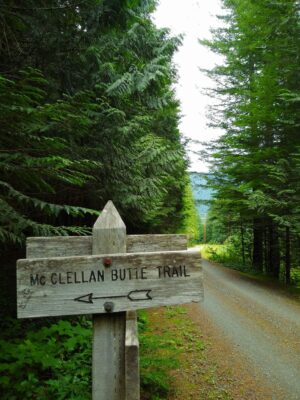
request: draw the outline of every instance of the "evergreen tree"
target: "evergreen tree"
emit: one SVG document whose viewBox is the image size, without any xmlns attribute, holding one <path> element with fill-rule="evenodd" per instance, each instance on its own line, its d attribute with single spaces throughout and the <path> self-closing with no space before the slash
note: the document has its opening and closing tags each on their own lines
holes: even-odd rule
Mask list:
<svg viewBox="0 0 300 400">
<path fill-rule="evenodd" d="M 3 169 L 5 173 L 2 191 L 4 201 L 8 196 L 15 197 L 3 205 L 6 215 L 10 206 L 21 218 L 17 225 L 4 223 L 7 229 L 0 239 L 18 241 L 28 234 L 66 233 L 71 231 L 58 226 L 82 223 L 72 217 L 84 214 L 83 208 L 101 210 L 107 200 L 112 199 L 124 217 L 130 231 L 175 231 L 181 223 L 187 161 L 178 128 L 179 108 L 172 86 L 176 73 L 170 61 L 180 42 L 179 38 L 171 38 L 167 30 L 158 30 L 151 21 L 150 15 L 156 5 L 154 1 L 92 0 L 82 2 L 58 0 L 40 1 L 28 1 L 25 5 L 15 0 L 10 0 L 0 6 L 1 19 L 0 50 L 0 72 L 2 76 L 3 123 L 1 128 Z M 10 169 L 18 164 L 29 164 L 27 178 L 21 179 L 21 167 L 12 174 Z M 13 159 L 12 154 L 18 139 L 23 157 Z M 93 219 L 86 216 L 84 221 L 91 227 Z M 9 125 L 10 139 L 6 140 Z M 16 206 L 16 193 L 20 193 Z M 64 207 L 65 203 L 74 207 Z"/>
<path fill-rule="evenodd" d="M 299 236 L 298 185 L 297 154 L 300 142 L 298 133 L 299 119 L 297 95 L 299 88 L 299 3 L 293 0 L 281 1 L 263 0 L 259 2 L 252 0 L 224 0 L 226 14 L 222 18 L 226 26 L 215 31 L 213 41 L 204 43 L 213 50 L 225 57 L 225 63 L 208 73 L 220 83 L 216 91 L 220 104 L 215 124 L 222 127 L 225 133 L 211 148 L 215 177 L 213 185 L 216 191 L 215 208 L 226 215 L 227 225 L 231 224 L 237 232 L 242 227 L 252 227 L 252 262 L 254 269 L 263 270 L 279 278 L 281 257 L 285 251 L 287 281 L 290 267 L 289 241 Z"/>
</svg>

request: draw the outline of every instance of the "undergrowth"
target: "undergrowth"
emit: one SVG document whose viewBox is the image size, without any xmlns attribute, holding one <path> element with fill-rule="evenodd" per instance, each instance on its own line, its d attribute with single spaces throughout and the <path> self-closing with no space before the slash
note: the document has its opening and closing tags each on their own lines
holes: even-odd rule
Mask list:
<svg viewBox="0 0 300 400">
<path fill-rule="evenodd" d="M 52 319 L 44 319 L 42 327 L 40 320 L 19 321 L 7 318 L 5 322 L 1 320 L 0 341 L 0 400 L 46 400 L 50 399 L 61 400 L 91 400 L 91 365 L 92 323 L 90 319 L 83 317 L 58 320 Z M 218 388 L 216 375 L 205 358 L 206 345 L 203 341 L 200 333 L 188 316 L 185 308 L 178 306 L 159 309 L 151 313 L 140 311 L 138 320 L 140 347 L 141 391 L 141 400 L 165 400 L 180 392 L 181 398 L 185 399 L 185 394 L 195 391 L 199 394 L 203 392 L 199 399 L 228 400 L 226 392 Z M 177 382 L 184 382 L 178 388 Z"/>
<path fill-rule="evenodd" d="M 201 245 L 201 253 L 204 258 L 214 262 L 221 263 L 232 268 L 242 271 L 247 272 L 251 270 L 251 267 L 249 263 L 244 264 L 241 258 L 237 253 L 236 248 L 230 243 L 227 244 L 207 244 Z"/>
<path fill-rule="evenodd" d="M 7 322 L 6 331 L 1 331 L 0 348 L 0 399 L 5 400 L 18 400 L 29 399 L 44 400 L 53 398 L 57 400 L 69 399 L 76 400 L 87 400 L 91 398 L 91 348 L 92 340 L 91 321 L 84 318 L 73 320 L 61 320 L 50 325 L 27 331 L 23 336 L 21 332 L 22 326 L 27 327 L 21 322 L 13 320 Z"/>
<path fill-rule="evenodd" d="M 234 245 L 231 242 L 223 244 L 205 244 L 201 245 L 201 253 L 204 258 L 210 261 L 223 264 L 225 266 L 251 275 L 264 280 L 270 280 L 271 278 L 265 274 L 254 270 L 249 262 L 244 264 Z M 296 296 L 300 296 L 300 268 L 291 268 L 291 284 L 287 288 L 288 291 L 296 295 Z M 280 276 L 280 282 L 284 283 L 285 278 L 284 273 L 285 275 L 284 269 L 282 266 Z"/>
<path fill-rule="evenodd" d="M 1 321 L 0 346 L 0 400 L 46 400 L 52 398 L 58 400 L 91 400 L 91 368 L 92 322 L 86 317 L 58 320 L 43 320 L 44 326 L 41 325 L 41 320 L 20 321 L 10 318 Z M 141 369 L 141 386 L 144 400 L 155 400 L 164 399 L 170 389 L 170 380 L 169 371 L 179 367 L 178 355 L 180 351 L 180 343 L 175 334 L 166 332 L 160 336 L 154 335 L 145 312 L 140 312 L 138 325 L 139 323 L 141 355 L 140 359 Z"/>
<path fill-rule="evenodd" d="M 160 335 L 156 335 L 148 322 L 147 313 L 143 311 L 139 313 L 140 362 L 141 370 L 141 384 L 142 400 L 161 400 L 165 399 L 171 389 L 171 380 L 170 371 L 171 371 L 179 367 L 179 355 L 181 351 L 181 341 L 173 332 L 163 331 Z"/>
</svg>

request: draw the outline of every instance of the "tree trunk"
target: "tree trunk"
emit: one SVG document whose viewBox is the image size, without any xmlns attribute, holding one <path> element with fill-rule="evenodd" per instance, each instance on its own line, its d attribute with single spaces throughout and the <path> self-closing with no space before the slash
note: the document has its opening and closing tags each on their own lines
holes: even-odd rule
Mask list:
<svg viewBox="0 0 300 400">
<path fill-rule="evenodd" d="M 203 226 L 203 242 L 206 243 L 207 241 L 207 220 L 205 216 Z"/>
<path fill-rule="evenodd" d="M 263 271 L 263 232 L 262 227 L 261 220 L 257 218 L 256 217 L 253 221 L 253 259 L 252 264 L 253 262 L 253 268 L 258 271 Z"/>
<path fill-rule="evenodd" d="M 290 274 L 291 268 L 291 263 L 290 244 L 290 231 L 289 227 L 286 227 L 285 244 L 285 280 L 286 284 L 290 284 L 291 282 L 291 278 Z"/>
<path fill-rule="evenodd" d="M 279 238 L 277 228 L 275 225 L 271 224 L 270 226 L 269 237 L 269 270 L 271 274 L 274 278 L 279 279 L 280 267 L 280 257 L 279 242 Z"/>
<path fill-rule="evenodd" d="M 245 265 L 245 249 L 244 234 L 244 228 L 242 222 L 240 227 L 241 233 L 241 239 L 242 255 L 243 265 Z"/>
<path fill-rule="evenodd" d="M 267 227 L 264 230 L 263 236 L 264 246 L 263 244 L 264 250 L 264 270 L 266 274 L 268 274 L 270 273 L 269 268 L 268 261 L 269 263 L 269 247 L 268 245 L 269 241 L 268 242 L 269 238 L 268 235 L 269 231 Z"/>
</svg>

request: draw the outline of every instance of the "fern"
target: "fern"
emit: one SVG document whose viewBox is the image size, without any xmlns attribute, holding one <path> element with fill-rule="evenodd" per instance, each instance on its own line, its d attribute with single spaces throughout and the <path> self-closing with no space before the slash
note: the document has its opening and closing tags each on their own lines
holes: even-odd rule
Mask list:
<svg viewBox="0 0 300 400">
<path fill-rule="evenodd" d="M 148 229 L 158 230 L 171 229 L 176 225 L 176 220 L 171 215 L 180 213 L 182 202 L 183 175 L 187 165 L 177 126 L 179 118 L 178 104 L 174 99 L 173 83 L 175 72 L 171 64 L 172 56 L 180 41 L 165 30 L 158 30 L 151 21 L 149 13 L 154 8 L 154 2 L 144 2 L 130 1 L 121 5 L 113 2 L 82 2 L 78 5 L 70 4 L 63 14 L 59 8 L 45 14 L 30 1 L 35 13 L 29 18 L 25 11 L 17 10 L 27 24 L 22 28 L 14 24 L 16 41 L 14 45 L 28 43 L 32 45 L 30 54 L 23 48 L 24 59 L 18 58 L 16 65 L 24 65 L 23 72 L 18 71 L 12 64 L 2 70 L 14 71 L 13 77 L 0 79 L 0 124 L 1 136 L 0 169 L 1 175 L 0 196 L 18 214 L 37 224 L 46 232 L 52 226 L 75 224 L 92 224 L 91 212 L 85 209 L 101 209 L 108 199 L 112 199 L 125 218 L 130 230 L 134 225 L 144 231 Z M 33 223 L 17 230 L 21 235 L 31 233 L 38 229 Z M 28 67 L 33 59 L 43 68 L 43 73 Z"/>
<path fill-rule="evenodd" d="M 2 178 L 0 182 L 0 239 L 2 243 L 10 242 L 22 244 L 27 234 L 81 234 L 86 232 L 86 228 L 67 227 L 48 224 L 41 221 L 49 218 L 54 221 L 61 214 L 69 215 L 75 218 L 82 217 L 88 214 L 97 215 L 95 211 L 82 207 L 59 204 L 49 200 L 56 192 L 59 184 L 67 183 L 71 187 L 79 187 L 94 179 L 90 173 L 93 169 L 99 168 L 100 163 L 93 160 L 71 158 L 66 139 L 42 134 L 45 120 L 52 121 L 63 121 L 66 117 L 64 113 L 68 102 L 58 102 L 54 105 L 42 104 L 45 91 L 35 85 L 45 84 L 45 80 L 39 71 L 31 68 L 20 72 L 20 78 L 14 81 L 1 77 L 0 86 L 2 90 L 0 94 L 0 112 L 1 134 L 0 169 Z M 35 215 L 38 221 L 34 220 Z"/>
</svg>

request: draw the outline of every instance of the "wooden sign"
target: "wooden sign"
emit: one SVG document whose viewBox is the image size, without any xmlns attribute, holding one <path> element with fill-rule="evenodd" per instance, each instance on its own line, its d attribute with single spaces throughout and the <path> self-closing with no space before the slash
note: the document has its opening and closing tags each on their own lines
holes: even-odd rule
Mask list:
<svg viewBox="0 0 300 400">
<path fill-rule="evenodd" d="M 31 237 L 27 238 L 26 247 L 26 258 L 64 257 L 71 256 L 93 255 L 92 250 L 93 236 L 61 236 L 59 237 Z M 126 245 L 126 253 L 154 252 L 176 250 L 186 250 L 187 246 L 187 236 L 182 234 L 148 234 L 146 235 L 128 235 L 125 237 Z"/>
<path fill-rule="evenodd" d="M 202 301 L 202 277 L 199 252 L 172 251 L 170 252 L 139 253 L 111 255 L 66 257 L 18 260 L 17 268 L 18 317 L 23 318 L 49 316 L 75 315 L 126 311 L 166 305 L 179 304 Z"/>
<path fill-rule="evenodd" d="M 139 369 L 136 319 L 132 319 L 128 330 L 125 310 L 134 314 L 134 310 L 164 305 L 180 304 L 199 301 L 203 299 L 202 273 L 200 263 L 201 258 L 199 252 L 186 252 L 187 239 L 185 235 L 126 235 L 126 227 L 113 203 L 109 200 L 95 224 L 92 237 L 59 237 L 29 238 L 27 242 L 27 259 L 17 261 L 17 312 L 19 318 L 88 314 L 93 314 L 92 389 L 92 400 L 139 400 Z"/>
</svg>

